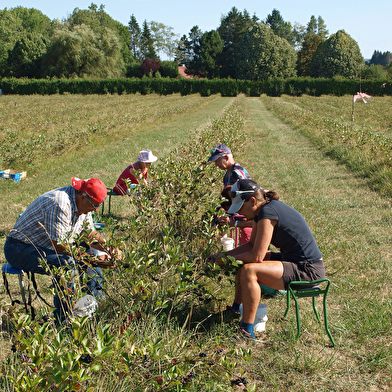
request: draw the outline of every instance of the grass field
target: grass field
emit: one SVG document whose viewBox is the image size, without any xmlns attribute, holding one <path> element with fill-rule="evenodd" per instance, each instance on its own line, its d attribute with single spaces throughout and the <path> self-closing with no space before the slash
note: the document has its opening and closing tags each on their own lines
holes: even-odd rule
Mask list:
<svg viewBox="0 0 392 392">
<path fill-rule="evenodd" d="M 232 98 L 189 96 L 66 96 L 28 97 L 4 96 L 0 98 L 0 136 L 6 140 L 2 148 L 3 168 L 27 170 L 27 178 L 18 183 L 0 180 L 0 244 L 2 248 L 8 231 L 28 204 L 45 191 L 69 184 L 72 176 L 101 178 L 108 186 L 113 186 L 119 173 L 135 159 L 140 149 L 149 148 L 161 159 L 155 168 L 157 177 L 171 152 L 185 153 L 184 162 L 210 175 L 213 191 L 204 202 L 216 203 L 222 172 L 206 168 L 203 162 L 208 156 L 208 150 L 221 140 L 229 140 L 227 135 L 214 131 L 215 121 L 238 105 L 238 110 L 229 121 L 238 123 L 241 140 L 233 142 L 234 156 L 261 186 L 278 191 L 282 200 L 302 213 L 310 226 L 324 257 L 327 275 L 332 282 L 328 303 L 330 328 L 337 345 L 331 348 L 323 326 L 315 321 L 310 299 L 300 301 L 302 333 L 297 342 L 294 309 L 290 310 L 287 321 L 281 321 L 285 308 L 285 298 L 263 298 L 262 302 L 268 305 L 268 323 L 260 344 L 240 342 L 234 339 L 236 323 L 208 323 L 208 311 L 216 312 L 232 301 L 233 286 L 224 278 L 219 286 L 207 280 L 202 284 L 216 295 L 207 308 L 198 310 L 199 302 L 178 296 L 177 308 L 167 315 L 164 310 L 143 313 L 143 323 L 130 323 L 128 334 L 120 335 L 112 329 L 116 348 L 109 356 L 100 358 L 101 370 L 91 369 L 89 385 L 96 391 L 166 390 L 216 391 L 241 388 L 230 381 L 245 376 L 247 390 L 284 391 L 387 391 L 392 388 L 391 313 L 392 309 L 391 268 L 392 222 L 390 197 L 391 179 L 388 148 L 391 136 L 391 97 L 372 98 L 367 106 L 356 102 L 353 123 L 351 97 L 288 97 Z M 137 205 L 116 199 L 112 203 L 113 216 L 122 224 L 116 227 L 128 253 L 137 253 L 145 264 L 151 243 L 143 242 L 141 237 L 148 237 L 147 226 L 136 226 Z M 5 391 L 26 390 L 19 386 L 15 387 L 3 377 L 27 368 L 11 350 L 11 328 L 8 322 L 8 299 L 2 285 L 0 292 L 2 303 L 1 360 L 2 378 L 0 385 Z M 107 298 L 89 333 L 91 340 L 97 339 L 94 330 L 108 323 L 118 327 L 127 307 L 124 303 L 118 308 Z M 197 247 L 190 239 L 179 245 L 177 256 L 198 259 Z M 117 292 L 125 295 L 115 283 L 124 277 L 114 273 L 108 277 L 112 296 Z M 181 183 L 188 169 L 185 163 L 182 171 L 178 169 L 176 186 L 189 185 L 191 181 Z M 158 287 L 154 295 L 172 296 L 169 287 Z M 338 141 L 348 129 L 357 138 Z M 137 303 L 127 296 L 131 309 Z M 169 237 L 169 244 L 177 244 L 175 237 Z M 44 136 L 45 141 L 35 140 L 39 133 Z M 69 351 L 76 346 L 70 337 Z M 190 382 L 180 382 L 192 373 Z M 160 202 L 155 199 L 157 217 Z M 193 141 L 200 133 L 203 140 Z M 88 390 L 85 381 L 80 390 Z M 216 354 L 223 347 L 226 354 Z M 40 285 L 48 284 L 43 276 Z M 163 376 L 162 384 L 155 378 Z M 0 262 L 6 262 L 1 252 Z"/>
</svg>

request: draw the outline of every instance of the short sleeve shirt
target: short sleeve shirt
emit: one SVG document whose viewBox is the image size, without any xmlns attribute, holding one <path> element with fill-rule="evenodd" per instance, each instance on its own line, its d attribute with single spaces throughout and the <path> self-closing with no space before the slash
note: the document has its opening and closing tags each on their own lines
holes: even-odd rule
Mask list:
<svg viewBox="0 0 392 392">
<path fill-rule="evenodd" d="M 253 219 L 257 222 L 261 219 L 267 219 L 276 220 L 277 224 L 275 225 L 271 242 L 275 247 L 279 248 L 282 254 L 282 260 L 292 262 L 307 261 L 311 263 L 315 262 L 321 259 L 322 255 L 311 232 L 309 227 L 301 214 L 291 207 L 280 201 L 272 200 L 262 207 L 258 215 Z"/>
<path fill-rule="evenodd" d="M 136 162 L 134 162 L 134 163 L 128 166 L 120 175 L 117 181 L 113 190 L 114 191 L 124 196 L 127 192 L 128 186 L 126 181 L 124 180 L 128 180 L 131 184 L 139 184 L 138 180 L 135 176 L 130 173 L 130 169 L 134 170 L 136 172 L 140 170 L 141 169 L 136 169 L 135 166 Z M 143 176 L 146 180 L 147 179 L 148 173 L 148 168 Z"/>
<path fill-rule="evenodd" d="M 229 172 L 226 172 L 223 178 L 223 183 L 224 187 L 228 186 L 229 185 L 234 185 L 235 182 L 240 179 L 250 179 L 250 176 L 246 169 L 237 163 L 236 162 L 233 166 L 232 170 L 229 175 Z"/>
<path fill-rule="evenodd" d="M 87 229 L 94 229 L 94 227 L 91 213 L 85 214 L 79 214 L 77 207 L 75 195 L 75 189 L 71 186 L 65 187 L 50 191 L 42 195 L 32 202 L 18 219 L 8 236 L 27 243 L 46 248 L 53 249 L 52 240 L 56 242 L 63 240 L 72 241 L 76 235 L 81 233 L 84 228 L 84 222 L 87 222 Z"/>
</svg>

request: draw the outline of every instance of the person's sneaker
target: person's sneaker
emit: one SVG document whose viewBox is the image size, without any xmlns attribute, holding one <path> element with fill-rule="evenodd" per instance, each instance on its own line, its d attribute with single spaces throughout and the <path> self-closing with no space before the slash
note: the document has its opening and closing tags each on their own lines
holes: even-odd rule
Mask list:
<svg viewBox="0 0 392 392">
<path fill-rule="evenodd" d="M 227 309 L 223 311 L 223 318 L 225 321 L 236 320 L 234 319 L 239 319 L 241 316 L 240 312 L 235 310 L 232 306 L 229 305 L 225 308 Z"/>
<path fill-rule="evenodd" d="M 254 337 L 248 332 L 243 328 L 239 328 L 237 334 L 237 338 L 240 340 L 244 339 L 247 340 L 254 342 L 261 342 L 261 340 L 257 339 L 258 338 Z"/>
</svg>

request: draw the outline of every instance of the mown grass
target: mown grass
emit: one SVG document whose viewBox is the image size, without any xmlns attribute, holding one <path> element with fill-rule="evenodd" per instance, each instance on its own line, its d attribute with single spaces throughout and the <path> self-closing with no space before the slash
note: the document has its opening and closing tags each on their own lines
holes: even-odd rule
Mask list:
<svg viewBox="0 0 392 392">
<path fill-rule="evenodd" d="M 354 104 L 355 114 L 352 118 L 353 109 L 352 100 L 349 96 L 337 98 L 326 97 L 311 99 L 305 96 L 301 97 L 294 97 L 284 96 L 278 99 L 264 97 L 264 101 L 269 109 L 284 122 L 298 129 L 334 159 L 345 164 L 353 171 L 367 179 L 369 185 L 378 192 L 387 196 L 392 197 L 392 149 L 391 97 L 380 98 L 376 97 L 368 104 L 358 101 Z"/>
<path fill-rule="evenodd" d="M 119 135 L 110 139 L 103 135 L 101 143 L 82 145 L 79 151 L 48 159 L 46 165 L 42 156 L 31 169 L 34 175 L 19 183 L 0 181 L 1 199 L 1 244 L 20 212 L 37 196 L 48 189 L 68 184 L 72 175 L 100 177 L 109 185 L 141 148 L 150 148 L 161 157 L 176 148 L 180 149 L 206 128 L 235 101 L 240 105 L 244 122 L 241 132 L 246 132 L 245 146 L 235 149 L 235 157 L 261 185 L 278 191 L 282 199 L 302 213 L 311 227 L 325 259 L 327 274 L 332 283 L 328 304 L 330 327 L 337 344 L 335 348 L 328 347 L 329 342 L 322 325 L 315 321 L 310 302 L 302 301 L 300 306 L 303 329 L 300 339 L 295 341 L 295 316 L 292 308 L 286 322 L 281 321 L 285 306 L 285 298 L 261 300 L 269 306 L 266 332 L 261 334 L 264 343 L 256 345 L 239 342 L 233 339 L 236 324 L 212 323 L 207 313 L 221 309 L 231 301 L 233 287 L 223 279 L 223 284 L 205 281 L 206 287 L 215 291 L 216 298 L 204 308 L 195 300 L 193 309 L 188 307 L 193 299 L 187 297 L 173 309 L 171 317 L 163 317 L 164 311 L 149 313 L 142 324 L 130 324 L 127 339 L 129 352 L 141 350 L 140 358 L 147 354 L 148 361 L 134 362 L 129 375 L 124 375 L 120 367 L 115 372 L 115 363 L 124 363 L 117 355 L 112 355 L 110 371 L 102 371 L 95 390 L 144 390 L 137 380 L 143 380 L 151 387 L 153 378 L 163 369 L 167 369 L 164 357 L 179 361 L 178 380 L 182 378 L 181 371 L 193 369 L 198 376 L 189 384 L 180 384 L 173 389 L 155 386 L 156 390 L 179 390 L 185 386 L 190 390 L 228 390 L 231 379 L 245 375 L 250 390 L 253 384 L 258 390 L 281 391 L 346 391 L 350 390 L 387 391 L 392 387 L 391 368 L 392 349 L 390 344 L 391 316 L 391 219 L 389 199 L 369 187 L 366 179 L 323 151 L 318 128 L 301 121 L 286 111 L 278 113 L 291 123 L 287 126 L 270 110 L 280 111 L 288 105 L 302 107 L 300 111 L 310 111 L 307 120 L 320 115 L 339 122 L 345 109 L 350 114 L 351 104 L 349 97 L 293 98 L 266 98 L 226 99 L 215 97 L 203 99 L 186 111 L 173 113 L 163 120 L 141 120 L 131 136 L 129 127 L 123 135 L 118 127 L 113 133 Z M 126 96 L 112 98 L 118 103 L 110 109 L 114 119 L 134 99 L 142 109 L 144 103 L 154 111 L 167 97 Z M 137 206 L 113 200 L 114 215 L 125 225 L 133 226 L 132 219 L 137 216 Z M 122 321 L 109 297 L 102 308 L 96 327 L 111 323 L 116 328 Z M 10 363 L 4 363 L 10 352 L 9 334 L 5 328 L 2 335 L 3 372 L 10 372 Z M 212 204 L 220 186 L 220 174 L 213 170 L 210 174 L 214 191 L 211 195 Z M 377 132 L 389 136 L 390 123 L 378 121 Z M 117 298 L 116 275 L 109 275 L 110 294 Z M 26 97 L 26 107 L 30 99 L 39 107 L 39 98 L 45 101 L 48 97 Z M 205 154 L 217 140 L 204 140 Z M 126 244 L 128 250 L 138 248 L 131 236 Z M 94 121 L 89 108 L 85 114 L 87 126 Z M 389 97 L 380 99 L 380 111 L 385 110 Z M 12 365 L 20 369 L 20 359 L 14 355 Z M 226 348 L 225 357 L 215 352 L 220 348 Z M 93 111 L 102 111 L 97 97 L 97 101 Z M 71 97 L 76 103 L 77 99 L 88 101 L 88 97 Z M 17 130 L 18 117 L 13 116 L 13 123 Z M 3 383 L 7 391 L 13 387 Z M 188 149 L 189 159 L 195 159 Z M 168 104 L 177 97 L 169 97 Z M 4 304 L 8 300 L 3 292 Z M 4 327 L 8 319 L 3 316 Z M 207 357 L 199 357 L 201 351 Z"/>
</svg>

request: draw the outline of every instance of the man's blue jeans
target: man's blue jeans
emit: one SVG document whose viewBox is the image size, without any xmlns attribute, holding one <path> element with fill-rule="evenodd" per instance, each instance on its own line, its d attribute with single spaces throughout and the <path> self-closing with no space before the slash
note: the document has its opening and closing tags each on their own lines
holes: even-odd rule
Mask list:
<svg viewBox="0 0 392 392">
<path fill-rule="evenodd" d="M 7 261 L 15 268 L 39 274 L 47 274 L 43 267 L 41 265 L 39 259 L 45 259 L 49 267 L 54 267 L 67 266 L 76 272 L 76 267 L 75 260 L 70 256 L 57 253 L 53 250 L 45 248 L 39 248 L 33 245 L 7 237 L 4 247 L 4 253 Z M 99 286 L 102 280 L 101 268 L 89 268 L 87 272 L 90 276 L 99 276 L 90 280 L 88 287 L 94 296 L 101 293 L 97 293 L 96 287 Z M 55 305 L 54 315 L 57 319 L 62 320 L 65 318 L 65 313 L 70 311 L 69 304 L 61 300 L 58 296 L 54 296 L 54 307 Z M 52 284 L 59 290 L 59 285 L 56 279 L 55 279 Z"/>
</svg>

